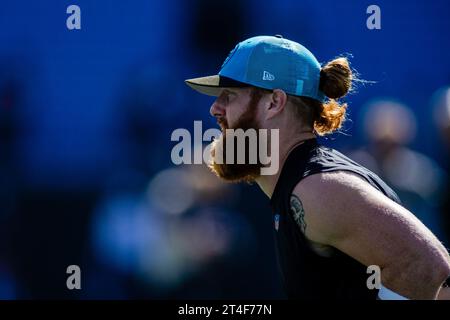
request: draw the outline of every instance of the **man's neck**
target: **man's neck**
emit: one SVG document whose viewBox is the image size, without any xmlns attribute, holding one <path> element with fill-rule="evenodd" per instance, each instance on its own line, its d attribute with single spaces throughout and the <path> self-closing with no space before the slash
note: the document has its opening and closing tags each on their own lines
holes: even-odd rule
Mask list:
<svg viewBox="0 0 450 320">
<path fill-rule="evenodd" d="M 256 181 L 264 193 L 270 198 L 271 198 L 280 175 L 285 162 L 290 153 L 296 147 L 301 144 L 306 140 L 317 137 L 314 133 L 309 132 L 305 132 L 297 135 L 294 139 L 290 138 L 290 139 L 283 140 L 283 137 L 280 137 L 279 162 L 279 169 L 275 175 L 262 175 L 257 178 Z"/>
</svg>

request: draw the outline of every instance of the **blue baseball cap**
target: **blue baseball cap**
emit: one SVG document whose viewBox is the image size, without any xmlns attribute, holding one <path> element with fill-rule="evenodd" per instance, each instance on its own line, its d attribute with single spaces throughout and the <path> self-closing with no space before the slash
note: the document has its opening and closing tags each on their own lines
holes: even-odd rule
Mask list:
<svg viewBox="0 0 450 320">
<path fill-rule="evenodd" d="M 222 65 L 218 75 L 209 76 L 185 80 L 186 84 L 195 90 L 206 95 L 218 96 L 222 87 L 234 87 L 253 86 L 271 90 L 280 89 L 291 95 L 309 97 L 321 101 L 325 101 L 325 95 L 319 89 L 321 66 L 313 54 L 306 48 L 300 44 L 277 35 L 278 36 L 261 36 L 253 37 L 238 43 L 228 56 Z"/>
</svg>

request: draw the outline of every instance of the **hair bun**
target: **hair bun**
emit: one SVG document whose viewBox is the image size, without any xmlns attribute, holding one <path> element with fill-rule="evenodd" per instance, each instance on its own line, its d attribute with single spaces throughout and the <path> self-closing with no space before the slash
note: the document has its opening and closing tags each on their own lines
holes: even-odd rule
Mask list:
<svg viewBox="0 0 450 320">
<path fill-rule="evenodd" d="M 347 58 L 340 57 L 329 62 L 321 69 L 320 76 L 320 81 L 319 88 L 327 97 L 332 99 L 336 99 L 340 98 L 344 96 L 350 91 L 352 84 L 352 72 L 349 65 Z"/>
</svg>

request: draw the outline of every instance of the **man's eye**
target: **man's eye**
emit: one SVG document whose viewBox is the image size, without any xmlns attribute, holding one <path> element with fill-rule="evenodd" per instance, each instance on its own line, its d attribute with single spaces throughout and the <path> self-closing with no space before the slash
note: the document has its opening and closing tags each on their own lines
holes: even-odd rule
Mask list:
<svg viewBox="0 0 450 320">
<path fill-rule="evenodd" d="M 221 97 L 222 102 L 225 104 L 229 104 L 231 102 L 235 95 L 231 93 L 223 93 L 223 95 Z"/>
<path fill-rule="evenodd" d="M 235 97 L 235 94 L 231 93 L 229 94 L 227 94 L 227 102 L 228 102 L 232 101 Z"/>
</svg>

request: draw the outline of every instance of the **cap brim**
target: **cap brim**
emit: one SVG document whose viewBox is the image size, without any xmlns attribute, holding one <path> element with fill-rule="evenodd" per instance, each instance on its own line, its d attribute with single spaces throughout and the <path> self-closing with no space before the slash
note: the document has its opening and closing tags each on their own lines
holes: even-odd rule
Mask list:
<svg viewBox="0 0 450 320">
<path fill-rule="evenodd" d="M 203 94 L 211 96 L 218 96 L 220 93 L 220 89 L 224 87 L 220 85 L 220 76 L 218 75 L 212 75 L 214 76 L 209 76 L 190 79 L 185 80 L 185 82 L 188 86 L 197 91 Z"/>
<path fill-rule="evenodd" d="M 248 87 L 249 85 L 224 76 L 216 75 L 212 75 L 214 76 L 209 76 L 185 80 L 185 83 L 193 89 L 203 94 L 211 96 L 219 96 L 220 92 L 222 88 L 239 88 Z"/>
</svg>

